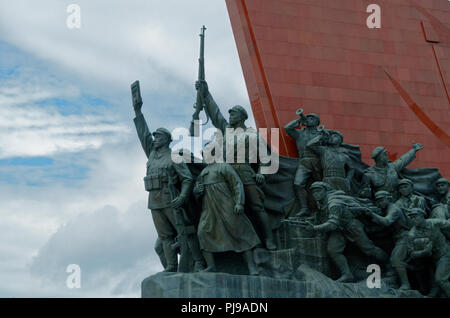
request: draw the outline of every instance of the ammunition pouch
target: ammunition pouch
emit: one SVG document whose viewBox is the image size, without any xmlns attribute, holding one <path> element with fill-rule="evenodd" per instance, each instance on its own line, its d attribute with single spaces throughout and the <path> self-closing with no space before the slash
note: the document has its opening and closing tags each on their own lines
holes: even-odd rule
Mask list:
<svg viewBox="0 0 450 318">
<path fill-rule="evenodd" d="M 342 169 L 327 169 L 323 171 L 323 177 L 326 178 L 345 178 L 345 171 Z"/>
<path fill-rule="evenodd" d="M 159 190 L 165 187 L 164 185 L 167 185 L 168 181 L 168 176 L 166 175 L 150 175 L 152 176 L 148 176 L 144 177 L 144 181 L 145 189 L 146 191 Z"/>
</svg>

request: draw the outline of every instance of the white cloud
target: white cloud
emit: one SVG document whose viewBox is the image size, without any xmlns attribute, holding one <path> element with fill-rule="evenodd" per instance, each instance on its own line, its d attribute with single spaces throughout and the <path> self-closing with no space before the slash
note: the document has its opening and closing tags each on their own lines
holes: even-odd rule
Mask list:
<svg viewBox="0 0 450 318">
<path fill-rule="evenodd" d="M 44 0 L 36 2 L 18 0 L 0 5 L 0 37 L 22 49 L 80 76 L 84 80 L 102 84 L 102 90 L 107 90 L 109 85 L 128 88 L 131 82 L 139 78 L 145 82 L 145 90 L 150 93 L 157 92 L 177 93 L 183 86 L 193 90 L 193 84 L 196 78 L 200 28 L 204 23 L 208 28 L 206 38 L 206 70 L 207 78 L 215 92 L 225 98 L 232 90 L 239 103 L 247 104 L 247 97 L 233 36 L 224 1 L 195 0 L 187 1 L 174 0 L 98 1 L 80 0 L 76 2 L 81 6 L 82 29 L 68 29 L 66 23 L 68 2 L 52 0 Z"/>
<path fill-rule="evenodd" d="M 142 187 L 146 159 L 134 131 L 130 95 L 130 83 L 140 79 L 144 102 L 144 109 L 150 128 L 188 126 L 195 96 L 194 83 L 197 76 L 199 41 L 198 33 L 203 24 L 207 25 L 206 52 L 206 77 L 216 101 L 225 109 L 233 104 L 243 104 L 251 114 L 240 65 L 224 1 L 190 0 L 76 1 L 82 9 L 82 29 L 69 31 L 66 26 L 66 6 L 74 2 L 52 0 L 30 1 L 0 1 L 0 43 L 17 48 L 18 56 L 15 51 L 4 57 L 0 63 L 20 65 L 18 74 L 7 79 L 0 77 L 0 159 L 15 156 L 51 156 L 55 161 L 52 173 L 62 173 L 69 167 L 86 167 L 85 175 L 79 180 L 56 178 L 44 169 L 33 167 L 0 167 L 0 173 L 12 173 L 20 180 L 32 181 L 40 186 L 29 186 L 26 181 L 12 184 L 0 179 L 0 282 L 0 295 L 5 297 L 32 296 L 51 297 L 128 296 L 137 297 L 143 277 L 159 269 L 159 261 L 153 253 L 154 229 L 149 212 L 145 207 L 146 193 Z M 95 108 L 87 106 L 74 114 L 64 115 L 56 105 L 40 105 L 43 99 L 76 100 L 85 94 L 106 100 L 108 107 Z M 85 287 L 78 291 L 68 290 L 61 282 L 68 261 L 72 262 L 71 255 L 87 261 Z M 131 257 L 130 263 L 123 263 L 124 254 Z M 64 243 L 74 253 L 65 252 Z M 34 277 L 28 271 L 33 267 Z M 141 203 L 130 207 L 133 202 Z"/>
<path fill-rule="evenodd" d="M 145 200 L 131 206 L 129 210 L 123 213 L 110 206 L 88 214 L 82 214 L 70 220 L 70 222 L 60 227 L 40 249 L 30 265 L 31 273 L 42 279 L 44 288 L 53 287 L 62 290 L 66 289 L 66 279 L 68 275 L 65 270 L 69 264 L 77 264 L 81 267 L 82 291 L 72 291 L 73 295 L 79 294 L 84 295 L 95 294 L 99 296 L 131 296 L 138 297 L 140 293 L 139 283 L 147 276 L 162 269 L 152 248 L 156 237 L 151 218 L 145 210 Z"/>
<path fill-rule="evenodd" d="M 42 84 L 25 82 L 26 84 L 19 87 L 10 85 L 11 83 L 4 84 L 0 91 L 0 159 L 5 158 L 19 156 L 25 157 L 30 156 L 49 156 L 66 152 L 78 152 L 88 149 L 98 149 L 105 143 L 119 141 L 124 134 L 129 134 L 130 130 L 124 124 L 119 124 L 116 117 L 109 115 L 93 115 L 85 114 L 63 116 L 54 106 L 45 108 L 35 103 L 51 98 L 77 97 L 73 89 L 64 87 L 52 88 Z"/>
</svg>

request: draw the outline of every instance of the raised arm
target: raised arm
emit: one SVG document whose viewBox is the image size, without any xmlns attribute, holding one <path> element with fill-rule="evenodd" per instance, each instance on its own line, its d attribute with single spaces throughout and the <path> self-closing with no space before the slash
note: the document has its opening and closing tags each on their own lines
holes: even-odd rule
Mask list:
<svg viewBox="0 0 450 318">
<path fill-rule="evenodd" d="M 153 146 L 153 140 L 152 135 L 148 128 L 147 124 L 141 110 L 143 103 L 140 91 L 139 81 L 137 81 L 131 85 L 132 97 L 133 108 L 136 116 L 134 120 L 135 125 L 138 136 L 144 151 L 148 159 Z"/>
<path fill-rule="evenodd" d="M 424 146 L 420 144 L 413 143 L 412 145 L 412 149 L 395 161 L 393 164 L 397 172 L 401 171 L 403 169 L 411 163 L 416 157 L 416 153 L 420 150 L 424 148 Z"/>
<path fill-rule="evenodd" d="M 134 122 L 139 139 L 141 143 L 143 149 L 148 159 L 153 146 L 153 138 L 151 132 L 150 132 L 144 117 L 140 110 L 139 109 L 139 114 L 137 111 L 136 113 L 136 117 L 134 118 Z"/>
<path fill-rule="evenodd" d="M 206 114 L 210 117 L 213 124 L 216 128 L 220 129 L 223 134 L 225 134 L 225 130 L 228 125 L 228 123 L 221 112 L 217 104 L 210 93 L 206 82 L 196 82 L 196 90 L 200 89 L 204 97 L 205 105 L 205 110 Z"/>
<path fill-rule="evenodd" d="M 288 123 L 284 128 L 287 134 L 292 137 L 292 138 L 297 139 L 299 135 L 299 133 L 296 128 L 300 125 L 301 118 L 300 117 Z"/>
<path fill-rule="evenodd" d="M 324 151 L 323 141 L 323 135 L 318 135 L 310 140 L 307 144 L 306 146 L 314 152 L 318 154 L 318 155 L 322 155 Z"/>
</svg>

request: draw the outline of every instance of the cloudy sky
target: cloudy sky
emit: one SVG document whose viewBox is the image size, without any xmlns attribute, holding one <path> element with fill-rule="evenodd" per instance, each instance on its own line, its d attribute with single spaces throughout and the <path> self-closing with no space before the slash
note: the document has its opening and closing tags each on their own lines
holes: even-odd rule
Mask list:
<svg viewBox="0 0 450 318">
<path fill-rule="evenodd" d="M 162 269 L 153 249 L 156 236 L 150 214 L 146 207 L 146 195 L 142 182 L 146 160 L 134 130 L 130 91 L 130 84 L 139 78 L 144 102 L 143 111 L 151 129 L 163 126 L 169 128 L 188 127 L 195 98 L 194 84 L 197 74 L 199 32 L 203 23 L 207 26 L 206 53 L 206 75 L 210 88 L 218 103 L 226 109 L 233 104 L 243 104 L 249 109 L 248 97 L 224 0 L 39 0 L 0 0 L 0 201 L 0 297 L 139 297 L 141 280 Z M 81 289 L 69 289 L 66 285 L 68 264 L 78 264 L 81 269 Z M 67 28 L 67 6 L 77 3 L 81 9 L 81 29 Z"/>
</svg>

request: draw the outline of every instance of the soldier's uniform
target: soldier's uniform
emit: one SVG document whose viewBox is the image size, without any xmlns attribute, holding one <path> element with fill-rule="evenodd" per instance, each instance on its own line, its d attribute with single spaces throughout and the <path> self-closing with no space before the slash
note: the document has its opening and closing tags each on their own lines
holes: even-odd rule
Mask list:
<svg viewBox="0 0 450 318">
<path fill-rule="evenodd" d="M 387 256 L 385 252 L 374 244 L 367 236 L 364 230 L 364 226 L 344 205 L 340 205 L 335 203 L 331 203 L 328 208 L 329 218 L 327 222 L 332 223 L 337 227 L 337 230 L 332 232 L 328 240 L 327 246 L 328 252 L 332 258 L 337 254 L 342 254 L 348 241 L 354 243 L 366 255 L 371 256 L 382 262 L 386 262 Z"/>
<path fill-rule="evenodd" d="M 320 156 L 320 161 L 323 177 L 322 181 L 329 184 L 334 190 L 341 190 L 350 195 L 350 185 L 347 179 L 347 167 L 349 171 L 351 170 L 350 157 L 338 147 L 322 145 L 320 137 L 316 137 L 307 144 L 307 148 L 312 150 Z M 333 134 L 338 134 L 343 140 L 343 136 L 338 132 L 333 132 Z"/>
<path fill-rule="evenodd" d="M 234 129 L 223 116 L 211 95 L 208 93 L 206 100 L 206 111 L 210 118 L 214 126 L 222 132 L 223 140 L 223 151 L 224 159 L 231 165 L 238 175 L 243 183 L 245 195 L 245 209 L 247 213 L 250 212 L 249 216 L 252 221 L 256 221 L 255 228 L 262 229 L 267 248 L 272 249 L 276 248 L 273 239 L 272 228 L 269 223 L 268 216 L 264 207 L 264 194 L 260 187 L 256 184 L 256 174 L 251 164 L 258 166 L 258 172 L 262 165 L 259 156 L 260 137 L 254 128 L 245 127 L 244 129 Z M 249 116 L 242 106 L 236 105 L 228 112 L 235 111 L 241 113 L 246 120 Z M 229 134 L 233 134 L 234 142 L 231 149 L 227 142 Z M 246 145 L 244 149 L 236 149 L 242 145 Z M 234 160 L 229 163 L 230 155 Z M 260 144 L 265 144 L 262 140 Z M 242 152 L 245 156 L 241 157 Z"/>
<path fill-rule="evenodd" d="M 436 217 L 438 218 L 442 218 L 447 219 L 450 217 L 450 190 L 447 190 L 447 191 L 444 195 L 438 193 L 439 197 L 440 196 L 438 204 L 439 205 L 441 206 L 436 213 L 440 215 Z M 439 185 L 443 185 L 447 187 L 447 189 L 448 189 L 449 184 L 448 180 L 444 178 L 439 178 L 435 183 L 436 187 Z"/>
<path fill-rule="evenodd" d="M 315 227 L 317 229 L 328 229 L 330 232 L 327 242 L 327 250 L 328 254 L 341 272 L 342 276 L 348 278 L 352 276 L 346 258 L 343 254 L 348 241 L 354 243 L 366 255 L 374 257 L 378 261 L 384 264 L 388 261 L 388 256 L 383 250 L 375 245 L 367 236 L 364 230 L 364 225 L 356 217 L 347 205 L 345 199 L 353 199 L 351 197 L 340 194 L 342 191 L 336 191 L 337 195 L 329 194 L 326 198 L 326 202 L 317 205 L 323 214 L 328 214 L 328 221 Z M 322 187 L 327 190 L 326 183 L 320 182 L 316 182 L 311 186 L 311 190 Z"/>
<path fill-rule="evenodd" d="M 157 150 L 153 146 L 153 139 L 145 120 L 144 116 L 141 114 L 134 119 L 137 133 L 144 151 L 148 159 L 147 163 L 146 176 L 144 179 L 145 189 L 149 192 L 148 201 L 148 207 L 151 211 L 155 227 L 159 237 L 162 241 L 165 256 L 168 264 L 173 266 L 177 264 L 176 253 L 171 250 L 170 245 L 174 243 L 177 232 L 178 225 L 175 219 L 174 209 L 171 206 L 172 197 L 169 188 L 169 181 L 176 185 L 181 184 L 181 192 L 175 194 L 188 198 L 191 189 L 193 184 L 193 178 L 188 168 L 184 162 L 177 164 L 173 162 L 171 155 L 171 150 L 168 146 Z M 170 139 L 170 132 L 163 128 L 159 128 L 152 134 L 166 134 Z"/>
<path fill-rule="evenodd" d="M 450 247 L 445 238 L 441 230 L 446 229 L 450 229 L 450 221 L 435 219 L 426 219 L 424 228 L 415 226 L 410 230 L 408 237 L 411 246 L 414 246 L 414 242 L 418 240 L 425 240 L 431 242 L 431 256 L 436 265 L 434 278 L 437 285 L 443 290 L 447 297 L 450 297 L 450 284 L 449 280 L 450 276 Z M 416 214 L 418 213 L 417 209 L 409 211 L 409 215 Z"/>
<path fill-rule="evenodd" d="M 394 203 L 406 213 L 406 211 L 414 208 L 418 208 L 423 210 L 426 211 L 427 207 L 426 203 L 425 198 L 412 193 L 407 197 L 402 196 Z M 412 187 L 413 187 L 413 183 L 411 180 L 407 179 L 403 179 L 398 183 L 398 187 L 399 187 L 403 184 L 408 184 Z"/>
<path fill-rule="evenodd" d="M 398 173 L 415 159 L 415 150 L 411 150 L 393 162 L 389 162 L 386 167 L 380 168 L 375 165 L 366 169 L 362 179 L 361 192 L 362 196 L 372 198 L 374 193 L 381 191 L 387 191 L 393 195 L 395 201 L 398 197 L 398 193 L 397 189 L 400 178 Z M 375 148 L 372 154 L 372 159 L 376 159 L 381 153 L 386 151 L 382 146 Z"/>
<path fill-rule="evenodd" d="M 286 133 L 296 141 L 299 158 L 299 163 L 294 180 L 294 185 L 304 188 L 307 186 L 307 183 L 311 178 L 316 181 L 321 180 L 321 169 L 319 156 L 307 146 L 310 141 L 321 134 L 317 129 L 311 129 L 303 128 L 300 130 L 293 126 L 290 122 L 285 128 Z M 318 120 L 318 116 L 314 114 L 310 114 L 307 116 L 315 116 Z"/>
<path fill-rule="evenodd" d="M 402 209 L 392 202 L 386 209 L 386 213 L 384 217 L 379 215 L 373 215 L 374 221 L 386 227 L 390 227 L 395 244 L 395 246 L 391 253 L 390 260 L 392 266 L 397 269 L 400 268 L 405 268 L 406 265 L 404 261 L 406 260 L 408 251 L 407 242 L 407 238 L 408 232 L 412 226 Z M 391 194 L 385 191 L 380 191 L 375 194 L 375 200 L 379 200 L 389 196 L 391 196 Z"/>
</svg>

